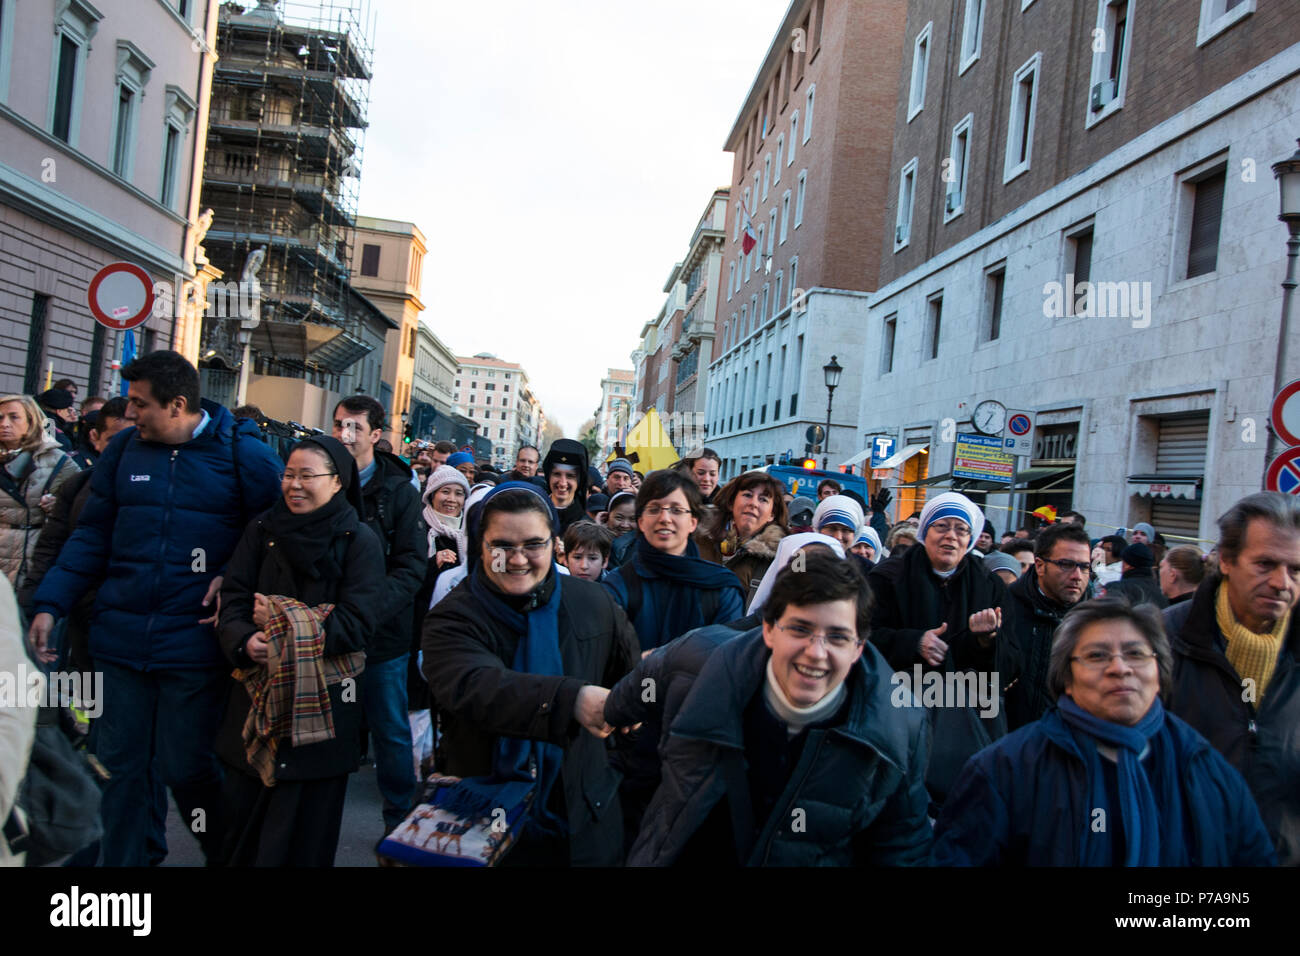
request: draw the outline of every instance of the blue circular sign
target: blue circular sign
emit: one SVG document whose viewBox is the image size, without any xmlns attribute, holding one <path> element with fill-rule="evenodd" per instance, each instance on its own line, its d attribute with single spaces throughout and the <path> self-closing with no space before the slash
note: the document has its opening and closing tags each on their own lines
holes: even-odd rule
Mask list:
<svg viewBox="0 0 1300 956">
<path fill-rule="evenodd" d="M 1028 416 L 1021 414 L 1016 414 L 1009 419 L 1008 428 L 1013 435 L 1022 436 L 1028 433 L 1032 426 L 1031 422 Z"/>
</svg>

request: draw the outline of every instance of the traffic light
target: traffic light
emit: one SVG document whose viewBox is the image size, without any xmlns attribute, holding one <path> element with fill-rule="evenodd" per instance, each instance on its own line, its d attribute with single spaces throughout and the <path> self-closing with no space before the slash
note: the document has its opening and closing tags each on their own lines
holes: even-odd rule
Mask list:
<svg viewBox="0 0 1300 956">
<path fill-rule="evenodd" d="M 413 423 L 408 422 L 404 427 L 403 445 L 411 443 L 413 439 L 414 427 Z"/>
</svg>

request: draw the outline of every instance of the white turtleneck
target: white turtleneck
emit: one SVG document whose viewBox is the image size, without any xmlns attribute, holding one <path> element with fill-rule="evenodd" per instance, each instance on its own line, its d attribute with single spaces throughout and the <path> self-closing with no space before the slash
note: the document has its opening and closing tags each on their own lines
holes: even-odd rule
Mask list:
<svg viewBox="0 0 1300 956">
<path fill-rule="evenodd" d="M 828 718 L 836 712 L 842 703 L 846 692 L 843 681 L 830 693 L 815 704 L 802 708 L 798 707 L 789 701 L 777 682 L 774 674 L 771 656 L 766 664 L 766 681 L 764 687 L 764 699 L 770 711 L 780 720 L 786 724 L 788 736 L 792 738 L 802 731 L 806 726 Z"/>
</svg>

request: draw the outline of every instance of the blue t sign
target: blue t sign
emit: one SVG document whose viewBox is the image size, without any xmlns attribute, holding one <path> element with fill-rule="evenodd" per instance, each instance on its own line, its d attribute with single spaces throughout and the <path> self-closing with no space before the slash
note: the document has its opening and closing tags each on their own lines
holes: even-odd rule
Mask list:
<svg viewBox="0 0 1300 956">
<path fill-rule="evenodd" d="M 873 440 L 871 462 L 872 468 L 877 468 L 893 454 L 896 443 L 896 439 L 885 437 L 878 437 Z"/>
</svg>

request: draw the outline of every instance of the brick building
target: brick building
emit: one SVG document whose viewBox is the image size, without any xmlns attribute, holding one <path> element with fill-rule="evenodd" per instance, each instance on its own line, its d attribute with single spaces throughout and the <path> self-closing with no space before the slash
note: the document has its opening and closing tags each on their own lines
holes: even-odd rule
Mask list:
<svg viewBox="0 0 1300 956">
<path fill-rule="evenodd" d="M 907 514 L 930 490 L 957 487 L 987 493 L 989 515 L 999 528 L 1020 522 L 1023 511 L 1047 503 L 1084 511 L 1094 535 L 1146 519 L 1167 533 L 1212 539 L 1214 519 L 1241 495 L 1260 487 L 1278 334 L 1286 231 L 1276 220 L 1277 188 L 1268 165 L 1291 154 L 1300 124 L 1300 22 L 1292 5 L 1264 0 L 1093 0 L 1066 5 L 1039 0 L 913 0 L 909 5 L 897 94 L 885 229 L 880 232 L 880 287 L 870 298 L 858 368 L 862 448 L 876 435 L 895 438 L 900 457 L 880 478 L 899 488 L 898 514 Z M 953 480 L 954 436 L 970 431 L 973 405 L 988 399 L 1035 414 L 1039 439 L 1033 458 L 1021 459 L 1015 495 L 1004 485 Z M 1291 365 L 1300 364 L 1300 338 L 1291 333 Z"/>
<path fill-rule="evenodd" d="M 723 148 L 734 154 L 722 280 L 715 321 L 718 332 L 707 396 L 708 444 L 722 456 L 724 479 L 748 467 L 772 462 L 787 449 L 801 451 L 808 425 L 825 422 L 823 367 L 835 354 L 847 372 L 836 392 L 830 454 L 848 452 L 856 441 L 860 369 L 855 367 L 864 348 L 865 293 L 876 288 L 880 265 L 896 88 L 907 8 L 904 4 L 879 0 L 798 0 L 792 3 L 765 54 Z M 758 242 L 747 256 L 742 250 L 747 216 Z"/>
</svg>

